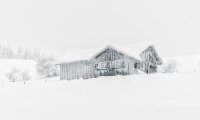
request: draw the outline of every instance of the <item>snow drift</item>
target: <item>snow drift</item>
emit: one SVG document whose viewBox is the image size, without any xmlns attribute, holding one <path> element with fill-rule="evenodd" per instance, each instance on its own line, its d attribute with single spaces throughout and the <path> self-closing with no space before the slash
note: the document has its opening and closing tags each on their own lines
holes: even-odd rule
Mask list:
<svg viewBox="0 0 200 120">
<path fill-rule="evenodd" d="M 21 82 L 14 83 L 10 82 L 6 83 L 3 88 L 0 88 L 0 119 L 3 120 L 199 120 L 200 118 L 199 114 L 200 110 L 200 73 L 194 73 L 182 74 L 160 74 L 123 76 L 107 77 L 102 77 L 93 79 L 85 80 L 60 81 L 59 78 L 53 78 L 45 80 L 46 82 L 42 80 L 34 81 L 28 81 L 25 85 Z"/>
</svg>

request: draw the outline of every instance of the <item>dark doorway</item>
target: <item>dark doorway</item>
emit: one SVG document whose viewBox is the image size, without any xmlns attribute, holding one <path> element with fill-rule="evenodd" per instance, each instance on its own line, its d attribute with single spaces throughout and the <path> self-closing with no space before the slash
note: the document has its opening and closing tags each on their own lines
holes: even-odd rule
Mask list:
<svg viewBox="0 0 200 120">
<path fill-rule="evenodd" d="M 135 69 L 138 69 L 138 63 L 135 63 L 134 66 Z"/>
</svg>

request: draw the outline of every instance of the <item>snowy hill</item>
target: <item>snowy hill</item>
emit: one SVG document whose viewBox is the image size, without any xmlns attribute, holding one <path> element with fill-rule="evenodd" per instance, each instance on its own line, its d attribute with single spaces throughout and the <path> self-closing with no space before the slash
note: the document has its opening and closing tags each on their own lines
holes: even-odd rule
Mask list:
<svg viewBox="0 0 200 120">
<path fill-rule="evenodd" d="M 196 55 L 189 56 L 170 58 L 164 58 L 164 63 L 174 58 L 178 64 L 178 73 L 170 74 L 163 74 L 159 73 L 155 74 L 140 74 L 129 76 L 102 77 L 85 80 L 74 80 L 68 81 L 66 80 L 60 81 L 59 77 L 27 81 L 25 85 L 23 82 L 2 82 L 0 89 L 0 119 L 5 120 L 67 120 L 113 120 L 148 120 L 190 120 L 188 119 L 199 120 L 200 104 L 200 73 L 198 70 L 198 66 L 200 57 Z M 0 61 L 1 78 L 5 78 L 5 73 L 9 71 L 14 67 L 21 70 L 28 69 L 32 76 L 36 76 L 35 65 L 37 64 L 33 61 L 21 60 L 10 60 L 4 59 Z"/>
<path fill-rule="evenodd" d="M 3 80 L 7 79 L 5 75 L 5 74 L 9 72 L 14 68 L 15 68 L 22 71 L 27 70 L 29 73 L 31 77 L 31 78 L 35 78 L 37 77 L 36 68 L 36 62 L 32 60 L 28 60 L 12 59 L 0 59 L 0 79 L 5 79 Z"/>
<path fill-rule="evenodd" d="M 94 79 L 84 80 L 60 81 L 59 78 L 55 78 L 49 79 L 45 82 L 42 80 L 27 82 L 24 86 L 23 82 L 12 83 L 10 82 L 5 84 L 3 88 L 0 88 L 0 119 L 5 120 L 81 120 L 153 120 L 199 120 L 200 118 L 199 114 L 200 110 L 200 73 L 180 74 L 161 74 L 124 76 L 106 77 L 102 77 Z"/>
<path fill-rule="evenodd" d="M 178 64 L 177 68 L 179 73 L 169 74 L 159 74 L 161 73 L 147 75 L 145 74 L 140 74 L 129 76 L 125 76 L 103 77 L 85 80 L 59 81 L 59 77 L 46 79 L 36 79 L 29 81 L 28 80 L 24 86 L 23 82 L 2 82 L 0 88 L 0 119 L 5 120 L 11 120 L 15 119 L 26 120 L 67 120 L 65 119 L 74 120 L 86 119 L 89 120 L 123 120 L 121 119 L 128 120 L 176 120 L 181 119 L 186 120 L 190 119 L 195 120 L 199 120 L 200 104 L 200 77 L 199 66 L 200 56 L 196 55 L 186 56 L 170 58 L 163 58 L 164 62 L 166 62 L 172 59 L 177 61 Z M 36 62 L 29 60 L 1 59 L 0 62 L 0 76 L 1 80 L 6 79 L 5 74 L 8 72 L 14 67 L 21 70 L 27 69 L 33 78 L 37 78 L 36 69 Z"/>
</svg>

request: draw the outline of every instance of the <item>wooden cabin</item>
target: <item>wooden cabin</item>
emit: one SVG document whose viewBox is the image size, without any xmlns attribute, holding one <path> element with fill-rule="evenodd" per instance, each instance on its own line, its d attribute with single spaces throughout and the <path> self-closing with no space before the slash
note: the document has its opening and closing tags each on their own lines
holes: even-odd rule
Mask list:
<svg viewBox="0 0 200 120">
<path fill-rule="evenodd" d="M 143 72 L 148 74 L 157 72 L 157 66 L 162 64 L 163 63 L 157 52 L 155 48 L 152 44 L 146 43 L 130 45 L 123 46 L 119 46 L 109 45 L 102 49 L 89 50 L 77 52 L 72 52 L 67 54 L 59 60 L 60 70 L 60 76 L 61 80 L 67 79 L 65 80 L 79 79 L 81 78 L 86 79 L 93 78 L 101 76 L 106 76 L 127 75 L 131 75 L 136 73 L 139 71 L 143 71 Z"/>
</svg>

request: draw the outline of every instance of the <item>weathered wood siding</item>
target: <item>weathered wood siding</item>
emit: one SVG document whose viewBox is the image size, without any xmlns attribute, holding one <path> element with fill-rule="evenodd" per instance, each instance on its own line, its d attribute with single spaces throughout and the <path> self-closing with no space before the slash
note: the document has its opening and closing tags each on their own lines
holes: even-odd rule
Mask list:
<svg viewBox="0 0 200 120">
<path fill-rule="evenodd" d="M 97 66 L 97 71 L 101 72 L 100 73 L 100 76 L 107 76 L 122 75 L 127 75 L 131 73 L 132 73 L 133 68 L 134 66 L 134 62 L 132 61 L 127 60 L 129 59 L 124 58 L 122 59 L 111 61 L 109 61 L 99 62 Z"/>
<path fill-rule="evenodd" d="M 101 76 L 112 76 L 120 74 L 122 74 L 123 71 L 125 75 L 125 71 L 122 70 L 120 73 L 119 69 L 124 69 L 125 66 L 122 65 L 125 64 L 123 60 L 122 60 L 125 56 L 124 54 L 117 51 L 113 49 L 109 48 L 105 50 L 98 55 L 94 58 L 96 62 L 97 66 L 96 71 L 99 72 L 100 77 Z"/>
<path fill-rule="evenodd" d="M 141 61 L 138 60 L 135 64 L 134 62 L 134 68 L 142 71 L 146 73 L 147 64 L 145 62 Z"/>
<path fill-rule="evenodd" d="M 149 47 L 140 54 L 140 55 L 142 59 L 142 61 L 153 64 L 154 65 L 162 65 L 162 61 L 155 50 L 153 46 L 151 46 Z"/>
<path fill-rule="evenodd" d="M 85 79 L 92 78 L 100 76 L 106 76 L 125 75 L 129 75 L 134 74 L 139 70 L 140 70 L 148 74 L 157 72 L 157 65 L 161 65 L 162 61 L 159 57 L 153 46 L 150 46 L 139 55 L 143 59 L 141 60 L 135 59 L 134 56 L 132 57 L 125 54 L 116 50 L 111 48 L 107 48 L 107 49 L 103 51 L 91 60 L 84 60 L 70 63 L 62 64 L 60 66 L 60 72 L 61 80 L 65 79 L 68 80 L 83 78 Z"/>
<path fill-rule="evenodd" d="M 106 76 L 123 75 L 128 75 L 133 74 L 137 71 L 135 71 L 137 68 L 135 68 L 135 64 L 140 62 L 137 60 L 131 57 L 129 57 L 120 52 L 115 51 L 117 50 L 111 49 L 107 49 L 104 51 L 95 58 L 95 59 L 97 63 L 97 69 L 96 69 L 99 73 L 100 76 Z M 138 69 L 139 67 L 140 69 L 140 64 L 138 64 Z"/>
<path fill-rule="evenodd" d="M 149 73 L 153 73 L 157 72 L 157 66 L 162 64 L 162 62 L 158 55 L 153 46 L 151 46 L 149 47 L 140 54 L 141 57 L 143 62 L 145 62 L 145 66 L 146 66 L 145 72 L 149 74 Z"/>
<path fill-rule="evenodd" d="M 66 79 L 66 80 L 79 79 L 81 78 L 86 79 L 95 77 L 95 63 L 92 61 L 85 60 L 83 61 L 74 62 L 70 63 L 62 64 L 60 66 L 60 74 L 61 80 Z"/>
<path fill-rule="evenodd" d="M 124 54 L 116 51 L 116 50 L 109 48 L 107 49 L 100 54 L 94 58 L 97 62 L 112 61 L 124 58 L 126 56 Z"/>
</svg>

